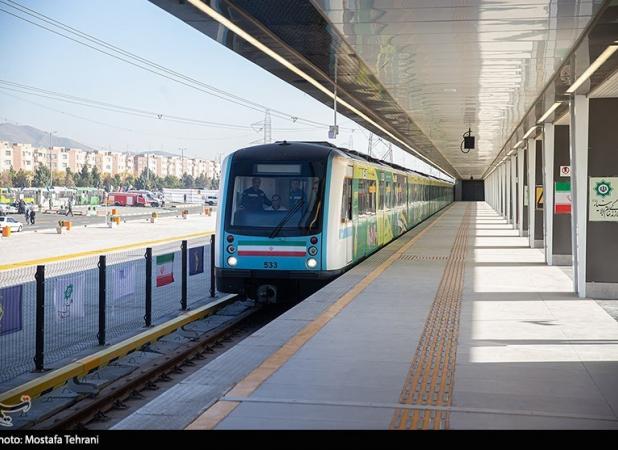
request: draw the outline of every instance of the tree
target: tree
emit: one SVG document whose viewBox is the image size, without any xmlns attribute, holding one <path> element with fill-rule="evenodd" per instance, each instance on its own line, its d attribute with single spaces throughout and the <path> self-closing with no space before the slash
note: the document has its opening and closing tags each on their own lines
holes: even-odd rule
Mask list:
<svg viewBox="0 0 618 450">
<path fill-rule="evenodd" d="M 210 185 L 210 189 L 215 190 L 219 189 L 219 179 L 217 178 L 212 178 L 211 181 Z"/>
<path fill-rule="evenodd" d="M 92 184 L 92 179 L 87 165 L 85 164 L 80 171 L 78 180 L 76 181 L 76 185 L 79 187 L 90 187 Z"/>
<path fill-rule="evenodd" d="M 91 176 L 91 186 L 95 187 L 96 188 L 100 188 L 102 183 L 102 179 L 101 174 L 97 166 L 92 167 Z"/>
<path fill-rule="evenodd" d="M 106 174 L 103 178 L 102 183 L 103 189 L 107 192 L 111 192 L 114 182 L 114 180 L 110 174 Z"/>
<path fill-rule="evenodd" d="M 181 188 L 181 183 L 177 176 L 172 175 L 168 175 L 163 179 L 162 186 L 166 188 Z"/>
<path fill-rule="evenodd" d="M 135 181 L 135 188 L 142 190 L 152 190 L 156 184 L 156 176 L 148 168 L 144 168 L 144 169 L 140 175 Z"/>
<path fill-rule="evenodd" d="M 12 187 L 12 178 L 10 172 L 11 171 L 3 171 L 0 175 L 0 187 L 3 188 Z"/>
<path fill-rule="evenodd" d="M 122 179 L 119 173 L 113 176 L 113 185 L 116 189 L 120 189 L 120 187 L 122 184 Z"/>
<path fill-rule="evenodd" d="M 23 188 L 32 186 L 31 185 L 31 176 L 32 176 L 30 172 L 26 172 L 22 169 L 20 169 L 15 175 L 14 179 L 13 180 L 13 187 L 19 187 Z"/>
<path fill-rule="evenodd" d="M 206 176 L 202 173 L 195 179 L 195 183 L 194 184 L 196 188 L 201 189 L 206 189 L 208 185 L 208 180 Z"/>
<path fill-rule="evenodd" d="M 188 189 L 194 187 L 195 181 L 192 175 L 185 173 L 182 177 L 181 182 L 183 187 Z"/>
<path fill-rule="evenodd" d="M 40 164 L 35 169 L 34 175 L 32 179 L 32 187 L 47 187 L 50 183 L 50 171 L 45 165 Z"/>
<path fill-rule="evenodd" d="M 72 173 L 71 169 L 67 167 L 64 178 L 64 185 L 68 188 L 74 188 L 75 186 L 75 182 L 74 175 L 76 175 Z"/>
<path fill-rule="evenodd" d="M 55 171 L 53 174 L 53 184 L 56 186 L 62 186 L 62 187 L 66 186 L 66 179 L 65 172 L 59 171 Z"/>
<path fill-rule="evenodd" d="M 136 180 L 133 174 L 127 174 L 125 178 L 124 177 L 123 185 L 125 189 L 128 189 L 134 187 L 136 184 Z"/>
</svg>

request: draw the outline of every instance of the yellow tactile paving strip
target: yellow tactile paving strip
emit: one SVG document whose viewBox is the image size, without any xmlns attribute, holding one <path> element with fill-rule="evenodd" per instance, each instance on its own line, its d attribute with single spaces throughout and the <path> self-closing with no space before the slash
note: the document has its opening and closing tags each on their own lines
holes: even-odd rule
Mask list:
<svg viewBox="0 0 618 450">
<path fill-rule="evenodd" d="M 396 409 L 390 424 L 390 429 L 449 429 L 449 412 L 441 410 L 432 410 L 426 406 L 449 407 L 452 403 L 452 397 L 461 304 L 463 290 L 465 259 L 467 249 L 469 224 L 471 209 L 468 205 L 447 261 L 446 267 L 426 322 L 400 396 L 400 403 L 408 405 L 422 405 L 424 409 Z"/>
<path fill-rule="evenodd" d="M 300 331 L 283 346 L 269 357 L 225 395 L 232 397 L 248 397 L 265 381 L 281 367 L 306 343 L 321 329 L 385 271 L 389 267 L 395 262 L 415 243 L 444 216 L 444 212 L 450 208 L 451 204 L 434 221 L 421 231 L 363 279 L 352 289 L 341 297 L 325 311 Z M 185 429 L 213 429 L 238 406 L 241 402 L 220 400 L 215 403 Z"/>
</svg>

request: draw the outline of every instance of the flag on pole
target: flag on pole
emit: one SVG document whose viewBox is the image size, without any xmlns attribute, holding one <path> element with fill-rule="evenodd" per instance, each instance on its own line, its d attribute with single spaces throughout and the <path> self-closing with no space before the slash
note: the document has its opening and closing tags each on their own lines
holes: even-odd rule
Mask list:
<svg viewBox="0 0 618 450">
<path fill-rule="evenodd" d="M 117 300 L 121 298 L 135 293 L 135 264 L 124 264 L 117 268 L 113 269 L 113 299 Z"/>
<path fill-rule="evenodd" d="M 170 253 L 162 255 L 156 257 L 157 272 L 156 281 L 156 286 L 160 287 L 174 282 L 173 269 L 174 253 Z"/>
<path fill-rule="evenodd" d="M 571 189 L 570 182 L 556 182 L 555 185 L 555 209 L 554 207 L 555 214 L 571 214 Z"/>
<path fill-rule="evenodd" d="M 189 274 L 190 276 L 202 273 L 204 272 L 204 246 L 189 248 Z"/>
<path fill-rule="evenodd" d="M 0 289 L 0 336 L 17 332 L 22 329 L 22 285 L 19 285 Z"/>
<path fill-rule="evenodd" d="M 54 304 L 56 320 L 59 321 L 70 318 L 85 318 L 84 296 L 85 272 L 78 274 L 57 278 L 55 283 L 54 296 Z"/>
</svg>

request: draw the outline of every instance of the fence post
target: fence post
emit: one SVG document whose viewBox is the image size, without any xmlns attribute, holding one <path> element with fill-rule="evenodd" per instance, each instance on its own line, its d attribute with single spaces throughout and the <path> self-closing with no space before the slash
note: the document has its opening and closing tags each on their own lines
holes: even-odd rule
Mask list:
<svg viewBox="0 0 618 450">
<path fill-rule="evenodd" d="M 181 296 L 181 310 L 187 310 L 187 300 L 188 278 L 188 241 L 184 239 L 181 243 L 182 267 L 182 273 Z"/>
<path fill-rule="evenodd" d="M 146 287 L 145 294 L 146 292 L 145 301 L 145 313 L 144 318 L 146 327 L 150 327 L 152 322 L 152 248 L 146 248 L 145 258 L 146 260 Z"/>
<path fill-rule="evenodd" d="M 215 236 L 213 233 L 210 237 L 210 297 L 215 297 Z"/>
<path fill-rule="evenodd" d="M 45 322 L 45 265 L 38 265 L 36 271 L 35 277 L 36 283 L 36 325 L 35 348 L 35 354 L 34 359 L 35 367 L 35 371 L 40 372 L 44 370 L 44 344 Z"/>
<path fill-rule="evenodd" d="M 99 272 L 99 326 L 98 339 L 99 345 L 105 345 L 106 341 L 106 255 L 100 255 L 98 264 Z"/>
</svg>

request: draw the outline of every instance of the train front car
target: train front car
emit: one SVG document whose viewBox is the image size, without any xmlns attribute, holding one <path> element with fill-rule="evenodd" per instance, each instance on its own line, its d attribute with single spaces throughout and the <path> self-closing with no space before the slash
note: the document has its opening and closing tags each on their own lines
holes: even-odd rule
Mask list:
<svg viewBox="0 0 618 450">
<path fill-rule="evenodd" d="M 217 216 L 216 249 L 216 278 L 218 289 L 223 292 L 240 293 L 262 302 L 271 302 L 297 298 L 312 292 L 333 276 L 325 271 L 323 228 L 328 168 L 333 148 L 317 144 L 284 142 L 257 146 L 239 150 L 227 157 L 222 168 L 220 212 Z"/>
</svg>

